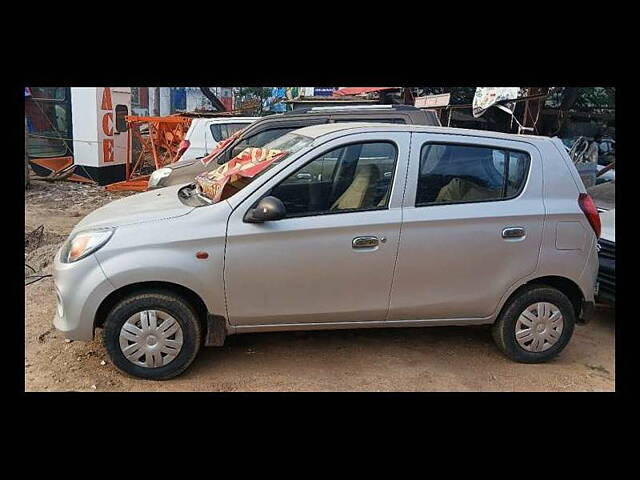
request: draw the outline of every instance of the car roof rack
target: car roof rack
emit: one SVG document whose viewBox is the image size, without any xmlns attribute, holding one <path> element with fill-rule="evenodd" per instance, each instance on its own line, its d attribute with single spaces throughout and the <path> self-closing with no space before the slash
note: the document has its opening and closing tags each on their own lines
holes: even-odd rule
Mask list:
<svg viewBox="0 0 640 480">
<path fill-rule="evenodd" d="M 312 113 L 337 112 L 344 111 L 365 110 L 363 111 L 380 110 L 411 111 L 419 110 L 417 107 L 409 105 L 398 105 L 377 104 L 373 105 L 353 105 L 325 106 L 305 107 L 296 109 L 289 111 L 283 113 L 286 115 L 305 114 Z"/>
</svg>

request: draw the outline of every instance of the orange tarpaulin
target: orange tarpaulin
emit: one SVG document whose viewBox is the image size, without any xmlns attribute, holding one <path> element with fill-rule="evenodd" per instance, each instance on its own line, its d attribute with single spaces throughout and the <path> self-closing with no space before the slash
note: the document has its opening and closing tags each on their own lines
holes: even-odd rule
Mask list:
<svg viewBox="0 0 640 480">
<path fill-rule="evenodd" d="M 145 175 L 138 177 L 130 179 L 132 180 L 118 182 L 107 185 L 105 189 L 109 191 L 131 191 L 142 192 L 146 191 L 148 187 L 148 183 L 150 175 Z"/>
<path fill-rule="evenodd" d="M 73 166 L 75 171 L 74 161 L 73 157 L 69 156 L 64 157 L 40 158 L 33 158 L 29 159 L 30 163 L 42 168 L 48 170 L 46 175 L 57 174 Z M 96 183 L 92 180 L 73 173 L 72 175 L 66 178 L 66 180 L 74 181 L 84 183 Z"/>
</svg>

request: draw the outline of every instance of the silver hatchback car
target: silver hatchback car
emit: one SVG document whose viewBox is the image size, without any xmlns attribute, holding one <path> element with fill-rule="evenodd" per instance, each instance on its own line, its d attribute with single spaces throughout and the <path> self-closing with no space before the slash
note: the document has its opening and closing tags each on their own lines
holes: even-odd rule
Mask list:
<svg viewBox="0 0 640 480">
<path fill-rule="evenodd" d="M 278 158 L 257 174 L 240 182 L 215 202 L 196 184 L 174 186 L 114 201 L 81 220 L 55 258 L 54 276 L 57 298 L 55 325 L 69 339 L 91 341 L 96 327 L 102 328 L 105 345 L 116 368 L 145 379 L 169 379 L 186 370 L 202 346 L 221 346 L 226 336 L 246 332 L 491 324 L 497 346 L 512 360 L 534 364 L 556 356 L 569 342 L 576 322 L 586 322 L 593 310 L 598 264 L 596 243 L 600 228 L 599 214 L 559 139 L 437 127 L 355 123 L 312 126 L 293 131 L 271 142 L 264 148 L 280 152 Z"/>
</svg>

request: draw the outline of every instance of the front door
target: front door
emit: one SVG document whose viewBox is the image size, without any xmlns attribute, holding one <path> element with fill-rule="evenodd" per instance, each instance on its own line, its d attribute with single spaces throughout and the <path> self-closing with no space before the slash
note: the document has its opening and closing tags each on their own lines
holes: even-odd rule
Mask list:
<svg viewBox="0 0 640 480">
<path fill-rule="evenodd" d="M 237 326 L 309 323 L 378 321 L 386 319 L 400 232 L 401 206 L 408 154 L 410 133 L 351 134 L 321 145 L 285 168 L 251 195 L 235 209 L 229 219 L 225 260 L 225 281 L 229 322 Z M 266 194 L 280 198 L 287 209 L 287 217 L 281 220 L 256 224 L 243 222 L 244 214 Z"/>
</svg>

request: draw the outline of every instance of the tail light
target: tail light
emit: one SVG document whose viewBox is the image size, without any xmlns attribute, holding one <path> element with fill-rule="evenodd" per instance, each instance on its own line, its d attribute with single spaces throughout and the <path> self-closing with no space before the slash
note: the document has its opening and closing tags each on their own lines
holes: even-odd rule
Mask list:
<svg viewBox="0 0 640 480">
<path fill-rule="evenodd" d="M 589 222 L 595 233 L 597 238 L 601 237 L 600 236 L 601 230 L 601 224 L 600 217 L 595 204 L 592 199 L 591 196 L 585 193 L 579 194 L 578 202 L 581 209 Z"/>
<path fill-rule="evenodd" d="M 175 159 L 178 160 L 190 146 L 190 141 L 188 140 L 182 140 L 179 145 L 178 148 Z"/>
</svg>

